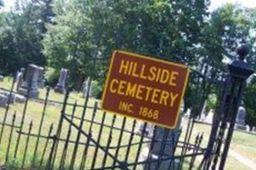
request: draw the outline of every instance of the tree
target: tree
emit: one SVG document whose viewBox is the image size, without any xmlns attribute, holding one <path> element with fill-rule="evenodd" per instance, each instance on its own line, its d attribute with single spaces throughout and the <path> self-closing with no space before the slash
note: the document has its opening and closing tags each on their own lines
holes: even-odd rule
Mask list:
<svg viewBox="0 0 256 170">
<path fill-rule="evenodd" d="M 241 42 L 245 40 L 253 47 L 252 52 L 255 51 L 253 44 L 255 44 L 255 36 L 249 32 L 256 29 L 255 28 L 252 17 L 256 13 L 251 10 L 245 9 L 235 5 L 228 4 L 213 12 L 207 20 L 207 24 L 203 25 L 201 29 L 202 35 L 200 43 L 198 50 L 199 53 L 198 66 L 194 68 L 203 76 L 205 76 L 202 71 L 205 65 L 207 65 L 209 70 L 209 74 L 206 74 L 206 78 L 211 79 L 214 81 L 217 81 L 217 77 L 221 75 L 222 72 L 226 72 L 226 63 L 222 61 L 227 60 L 232 60 L 236 59 L 236 49 Z M 203 83 L 203 81 L 194 81 L 191 79 L 199 79 L 195 77 L 191 77 L 190 85 L 188 87 L 187 93 L 185 97 L 185 106 L 189 108 L 193 105 L 194 111 L 192 111 L 193 115 L 196 116 L 200 114 L 204 100 L 209 101 L 209 94 L 215 94 L 219 91 L 217 86 L 213 85 L 209 82 Z M 248 61 L 252 63 L 255 61 L 255 57 L 250 57 Z M 202 87 L 198 86 L 202 83 Z M 193 99 L 197 98 L 196 101 Z"/>
<path fill-rule="evenodd" d="M 255 99 L 256 91 L 256 81 L 255 76 L 250 82 L 246 88 L 243 101 L 246 109 L 246 118 L 245 122 L 250 126 L 251 129 L 254 126 L 256 126 L 256 108 L 255 110 L 256 102 L 256 97 Z"/>
<path fill-rule="evenodd" d="M 0 63 L 2 71 L 6 74 L 15 73 L 21 67 L 26 67 L 27 64 L 32 63 L 42 66 L 46 66 L 46 61 L 44 56 L 42 52 L 42 46 L 41 42 L 44 34 L 46 32 L 45 25 L 46 22 L 50 22 L 49 18 L 53 15 L 48 11 L 52 10 L 48 6 L 51 1 L 45 0 L 21 1 L 16 0 L 16 9 L 13 11 L 4 14 L 4 23 L 2 28 L 1 26 L 0 47 Z"/>
<path fill-rule="evenodd" d="M 62 66 L 68 68 L 71 72 L 71 79 L 76 79 L 79 77 L 91 76 L 95 79 L 103 76 L 107 68 L 106 62 L 102 63 L 99 59 L 106 60 L 111 54 L 114 49 L 123 49 L 151 56 L 157 56 L 169 60 L 174 60 L 183 63 L 196 64 L 198 55 L 196 46 L 199 42 L 201 37 L 201 27 L 205 24 L 204 19 L 207 15 L 207 4 L 205 0 L 191 1 L 180 0 L 173 2 L 165 0 L 154 1 L 142 0 L 134 1 L 122 0 L 118 1 L 112 0 L 105 1 L 97 0 L 86 0 L 82 1 L 78 0 L 72 0 L 68 2 L 58 1 L 55 4 L 55 10 L 56 16 L 54 19 L 55 23 L 48 26 L 48 31 L 44 40 L 44 53 L 48 60 L 50 66 L 55 67 L 60 70 Z M 95 62 L 97 62 L 98 67 L 94 70 Z M 97 57 L 97 61 L 93 61 Z"/>
<path fill-rule="evenodd" d="M 255 10 L 248 9 L 235 5 L 231 4 L 227 4 L 212 13 L 208 23 L 203 29 L 204 38 L 202 39 L 202 43 L 204 48 L 203 51 L 203 55 L 207 57 L 207 62 L 211 65 L 216 68 L 223 69 L 225 65 L 224 60 L 232 60 L 236 59 L 236 49 L 242 41 L 246 41 L 250 45 L 252 49 L 250 55 L 254 55 L 255 51 L 255 41 L 256 35 L 251 33 L 255 30 L 256 26 L 254 22 L 255 14 Z M 255 57 L 252 57 L 250 62 L 255 61 Z"/>
<path fill-rule="evenodd" d="M 84 75 L 92 76 L 96 74 L 93 68 L 93 65 L 91 61 L 92 57 L 91 53 L 93 46 L 91 43 L 91 38 L 92 34 L 90 26 L 89 18 L 83 13 L 89 10 L 87 9 L 83 9 L 82 2 L 78 3 L 71 3 L 66 5 L 61 1 L 57 1 L 55 5 L 55 10 L 56 16 L 54 19 L 54 24 L 48 25 L 48 30 L 49 30 L 45 36 L 43 43 L 44 45 L 44 53 L 47 57 L 49 66 L 53 67 L 58 71 L 62 68 L 68 68 L 70 72 L 69 71 L 69 76 L 71 80 L 70 84 L 75 81 L 78 84 L 82 84 L 83 79 Z M 87 75 L 89 71 L 91 74 Z M 89 8 L 88 6 L 84 8 Z"/>
</svg>

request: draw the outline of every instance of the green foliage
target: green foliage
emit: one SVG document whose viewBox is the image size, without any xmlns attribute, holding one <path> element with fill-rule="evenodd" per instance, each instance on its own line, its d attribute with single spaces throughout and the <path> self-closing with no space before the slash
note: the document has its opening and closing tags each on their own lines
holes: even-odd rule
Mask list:
<svg viewBox="0 0 256 170">
<path fill-rule="evenodd" d="M 256 51 L 255 39 L 256 35 L 255 32 L 256 24 L 254 19 L 256 16 L 256 10 L 252 9 L 247 9 L 234 5 L 228 4 L 218 9 L 209 15 L 207 11 L 209 0 L 201 0 L 191 1 L 179 0 L 175 1 L 161 0 L 139 0 L 135 1 L 123 0 L 71 0 L 67 1 L 61 0 L 39 0 L 33 1 L 25 0 L 16 2 L 16 10 L 9 12 L 0 14 L 0 70 L 6 74 L 15 73 L 20 67 L 24 67 L 29 63 L 34 63 L 38 65 L 51 67 L 55 69 L 54 75 L 48 76 L 49 80 L 53 85 L 57 79 L 57 75 L 62 67 L 69 69 L 69 84 L 79 90 L 85 77 L 90 77 L 95 80 L 102 86 L 108 66 L 108 61 L 113 50 L 117 49 L 121 49 L 138 53 L 150 56 L 156 56 L 165 59 L 187 64 L 191 67 L 195 68 L 205 63 L 219 69 L 223 69 L 225 65 L 222 60 L 226 58 L 235 59 L 235 48 L 243 39 L 247 41 L 252 48 L 251 53 L 252 57 L 248 58 L 248 61 L 253 64 L 256 62 L 254 55 Z M 185 106 L 190 107 L 197 86 L 191 85 L 188 90 L 188 94 L 193 95 L 185 100 Z"/>
<path fill-rule="evenodd" d="M 224 64 L 222 59 L 227 59 L 231 60 L 236 59 L 236 49 L 242 41 L 245 41 L 252 47 L 251 54 L 255 53 L 255 40 L 256 36 L 251 32 L 256 29 L 254 20 L 256 11 L 252 9 L 246 9 L 236 5 L 231 4 L 227 4 L 213 12 L 209 21 L 209 24 L 204 27 L 202 32 L 205 35 L 203 40 L 202 40 L 204 48 L 203 50 L 203 54 L 208 57 L 207 62 L 211 65 L 217 68 L 223 68 Z M 255 61 L 255 57 L 251 57 L 249 60 L 251 62 Z"/>
<path fill-rule="evenodd" d="M 2 21 L 3 23 L 0 30 L 1 34 L 0 39 L 0 67 L 2 71 L 6 74 L 15 73 L 21 67 L 26 67 L 27 64 L 32 63 L 42 66 L 45 66 L 46 62 L 45 58 L 42 53 L 42 46 L 41 41 L 44 33 L 46 32 L 45 23 L 50 21 L 49 17 L 51 16 L 49 4 L 52 1 L 44 0 L 40 0 L 35 2 L 25 1 L 22 3 L 16 3 L 16 7 L 15 11 L 5 13 L 1 13 Z"/>
<path fill-rule="evenodd" d="M 198 99 L 198 94 L 197 92 L 198 86 L 196 86 L 196 84 L 192 82 L 192 79 L 195 77 L 191 77 L 194 75 L 191 75 L 190 78 L 189 85 L 188 83 L 188 88 L 186 89 L 186 93 L 184 99 L 184 110 L 185 112 L 194 105 L 199 103 L 201 101 L 197 100 L 194 99 L 196 98 Z M 196 101 L 196 103 L 194 102 Z"/>
<path fill-rule="evenodd" d="M 47 84 L 48 85 L 52 87 L 53 87 L 58 83 L 59 73 L 60 72 L 58 72 L 53 68 L 50 67 L 46 69 L 45 75 L 44 75 L 46 80 L 48 81 L 46 82 Z"/>
<path fill-rule="evenodd" d="M 92 96 L 98 99 L 102 98 L 101 97 L 102 88 L 98 81 L 92 81 L 91 88 L 91 92 Z"/>
<path fill-rule="evenodd" d="M 246 109 L 247 115 L 246 113 L 246 118 L 245 122 L 251 127 L 256 126 L 256 108 L 255 110 L 256 102 L 256 97 L 255 99 L 256 93 L 256 79 L 254 78 L 248 85 L 245 91 L 244 97 L 243 101 Z"/>
<path fill-rule="evenodd" d="M 251 53 L 252 57 L 248 57 L 248 61 L 253 64 L 256 59 L 254 55 L 255 53 L 255 36 L 256 38 L 255 29 L 255 22 L 251 19 L 256 16 L 254 10 L 245 9 L 235 5 L 228 4 L 213 12 L 208 19 L 206 24 L 201 27 L 202 36 L 200 39 L 200 44 L 198 47 L 198 54 L 195 52 L 195 56 L 199 54 L 197 66 L 197 70 L 202 71 L 201 65 L 206 63 L 214 68 L 209 71 L 211 72 L 215 71 L 220 72 L 219 70 L 225 71 L 226 63 L 223 62 L 223 60 L 233 60 L 237 57 L 236 53 L 236 49 L 239 44 L 244 40 L 246 40 L 252 48 Z M 194 82 L 193 79 L 198 80 L 191 74 L 191 80 L 186 93 L 185 98 L 185 108 L 189 108 L 193 105 L 196 109 L 194 114 L 198 114 L 200 111 L 200 106 L 202 94 L 205 94 L 207 102 L 207 108 L 205 109 L 210 109 L 214 108 L 215 102 L 211 101 L 211 96 L 208 97 L 209 94 L 216 94 L 217 89 L 212 87 L 208 90 L 198 86 L 198 82 Z M 254 31 L 254 34 L 251 33 Z M 188 64 L 191 66 L 191 63 Z"/>
<path fill-rule="evenodd" d="M 255 108 L 251 109 L 253 108 L 247 108 L 246 111 L 247 112 L 246 117 L 246 122 L 245 120 L 246 124 L 247 124 L 252 128 L 254 126 L 256 126 L 256 113 Z"/>
<path fill-rule="evenodd" d="M 197 63 L 196 55 L 197 49 L 195 46 L 199 43 L 201 35 L 201 28 L 204 24 L 204 17 L 207 16 L 207 5 L 204 0 L 194 1 L 196 2 L 179 0 L 174 2 L 164 0 L 144 0 L 132 1 L 124 0 L 118 1 L 110 0 L 106 1 L 96 0 L 86 0 L 82 1 L 78 0 L 72 0 L 65 3 L 57 0 L 54 7 L 56 15 L 54 24 L 48 25 L 48 31 L 43 41 L 44 49 L 44 53 L 47 58 L 49 65 L 59 70 L 63 67 L 68 68 L 71 72 L 71 80 L 75 80 L 78 77 L 85 77 L 89 76 L 100 81 L 105 73 L 107 65 L 101 60 L 94 61 L 95 58 L 106 60 L 111 54 L 114 49 L 122 49 L 152 56 L 158 56 L 168 60 L 174 60 L 185 63 L 189 63 L 192 65 Z"/>
<path fill-rule="evenodd" d="M 37 33 L 37 29 L 30 19 L 15 13 L 8 13 L 6 20 L 6 27 L 3 31 L 1 38 L 1 45 L 0 43 L 1 51 L 1 68 L 7 73 L 13 73 L 21 67 L 25 66 L 29 63 L 34 63 L 40 65 L 44 65 L 45 61 L 40 51 L 42 47 L 40 42 L 41 40 L 40 34 Z M 30 15 L 31 11 L 26 11 L 25 15 Z"/>
<path fill-rule="evenodd" d="M 209 96 L 207 100 L 206 107 L 205 109 L 207 113 L 212 109 L 213 110 L 215 110 L 217 105 L 217 98 L 216 94 L 213 94 L 209 95 Z"/>
</svg>

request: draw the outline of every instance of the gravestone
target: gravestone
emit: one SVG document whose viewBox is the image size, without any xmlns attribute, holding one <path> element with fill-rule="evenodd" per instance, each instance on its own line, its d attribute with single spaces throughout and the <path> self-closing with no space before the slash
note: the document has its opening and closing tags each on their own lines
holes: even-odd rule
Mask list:
<svg viewBox="0 0 256 170">
<path fill-rule="evenodd" d="M 238 129 L 246 130 L 245 121 L 246 111 L 244 107 L 240 106 L 238 110 L 237 117 L 236 116 L 236 121 L 235 128 Z"/>
<path fill-rule="evenodd" d="M 21 68 L 20 72 L 19 70 L 16 77 L 16 91 L 18 91 L 21 86 L 23 82 L 25 70 L 25 68 Z"/>
<path fill-rule="evenodd" d="M 88 77 L 83 83 L 83 98 L 85 98 L 87 94 L 87 93 L 89 89 L 89 96 L 91 96 L 91 87 L 89 87 L 90 77 Z"/>
<path fill-rule="evenodd" d="M 181 132 L 179 128 L 180 122 L 180 120 L 176 129 L 166 131 L 166 129 L 158 126 L 155 132 L 155 140 L 153 143 L 153 147 L 151 151 L 150 148 L 150 142 L 146 148 L 143 148 L 142 152 L 141 152 L 139 161 L 155 161 L 150 164 L 151 165 L 148 164 L 144 165 L 143 169 L 148 170 L 154 170 L 158 168 L 159 169 L 168 169 L 172 161 L 174 161 L 175 162 L 171 165 L 178 166 L 176 165 L 180 163 L 176 160 L 161 161 L 159 165 L 156 165 L 159 163 L 155 160 L 161 159 L 160 154 L 164 157 L 170 157 L 174 156 L 174 152 L 178 141 L 178 138 Z M 163 145 L 164 141 L 163 140 L 170 141 Z M 167 135 L 166 138 L 163 136 Z"/>
<path fill-rule="evenodd" d="M 7 105 L 8 99 L 5 95 L 1 94 L 0 95 L 0 107 L 6 107 Z"/>
<path fill-rule="evenodd" d="M 249 132 L 250 130 L 250 126 L 248 125 L 244 126 L 246 127 L 246 131 Z"/>
<path fill-rule="evenodd" d="M 42 67 L 38 67 L 40 68 L 39 72 L 38 85 L 39 88 L 44 88 L 44 83 L 45 85 L 44 78 L 44 69 Z"/>
<path fill-rule="evenodd" d="M 182 114 L 184 110 L 184 106 L 183 102 L 180 111 L 180 116 L 175 129 L 170 130 L 166 131 L 166 129 L 161 127 L 157 127 L 155 131 L 155 140 L 153 143 L 153 147 L 151 151 L 150 148 L 150 143 L 148 143 L 147 147 L 143 148 L 141 153 L 140 154 L 139 161 L 147 161 L 160 159 L 159 158 L 160 155 L 170 157 L 174 156 L 174 152 L 178 141 L 178 138 L 181 132 L 180 128 L 182 119 L 181 113 Z M 176 166 L 180 163 L 176 160 L 170 160 L 166 161 L 161 161 L 160 165 L 156 165 L 158 164 L 157 160 L 149 165 L 147 163 L 143 168 L 143 169 L 148 170 L 154 170 L 158 168 L 159 169 L 168 169 L 170 165 L 170 163 L 174 162 L 173 165 Z M 148 137 L 152 137 L 153 135 L 154 126 L 153 125 L 149 125 L 146 130 L 146 134 Z M 167 142 L 168 141 L 171 141 L 166 143 L 163 149 L 162 146 L 163 148 L 163 143 L 164 137 Z M 142 131 L 144 126 L 140 126 L 140 131 Z M 164 136 L 166 135 L 166 138 Z"/>
<path fill-rule="evenodd" d="M 59 77 L 58 82 L 54 89 L 55 91 L 56 92 L 61 93 L 65 93 L 66 91 L 66 83 L 68 74 L 68 70 L 63 68 L 62 68 L 60 72 L 60 76 Z"/>
<path fill-rule="evenodd" d="M 8 91 L 2 91 L 1 89 L 0 94 L 3 95 L 7 97 L 7 101 L 8 99 L 11 104 L 15 102 L 15 99 L 16 97 L 14 93 L 6 92 Z"/>
<path fill-rule="evenodd" d="M 43 68 L 41 67 L 39 67 L 33 64 L 29 64 L 26 71 L 25 76 L 25 78 L 21 86 L 17 92 L 23 95 L 27 95 L 32 98 L 37 98 L 39 94 L 38 87 L 39 75 L 42 70 L 43 72 Z M 29 95 L 28 93 L 29 91 Z"/>
<path fill-rule="evenodd" d="M 255 125 L 252 129 L 252 131 L 256 133 L 256 128 Z"/>
<path fill-rule="evenodd" d="M 15 102 L 20 103 L 25 103 L 26 99 L 23 95 L 15 94 Z"/>
<path fill-rule="evenodd" d="M 5 91 L 0 90 L 0 94 L 5 96 L 7 99 L 8 102 L 8 99 L 11 104 L 16 102 L 19 103 L 24 103 L 26 100 L 26 98 L 22 95 L 16 93 L 12 93 Z"/>
</svg>

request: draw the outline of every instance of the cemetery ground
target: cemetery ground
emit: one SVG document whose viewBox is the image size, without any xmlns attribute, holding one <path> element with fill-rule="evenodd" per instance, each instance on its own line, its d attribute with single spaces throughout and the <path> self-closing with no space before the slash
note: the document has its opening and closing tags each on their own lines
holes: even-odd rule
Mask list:
<svg viewBox="0 0 256 170">
<path fill-rule="evenodd" d="M 239 131 L 235 131 L 231 146 L 231 150 L 250 160 L 256 162 L 256 150 L 255 145 L 256 135 L 246 133 Z M 30 100 L 27 107 L 28 108 L 23 129 L 26 133 L 28 130 L 30 121 L 33 121 L 33 127 L 31 133 L 37 133 L 43 110 L 43 102 L 36 100 Z M 51 124 L 53 124 L 53 133 L 56 130 L 61 112 L 62 104 L 54 103 L 49 102 L 45 114 L 44 122 L 41 134 L 48 134 Z M 15 162 L 10 158 L 14 155 L 15 145 L 12 144 L 9 149 L 9 157 L 8 164 L 9 168 L 15 169 L 17 164 L 22 164 L 27 138 L 25 136 L 21 138 L 19 151 Z M 0 165 L 2 165 L 6 158 L 5 156 L 8 149 L 8 145 L 11 141 L 8 141 L 11 129 L 6 126 L 2 142 L 0 146 Z M 7 119 L 7 123 L 11 124 L 12 120 L 12 113 L 16 112 L 16 120 L 15 124 L 20 124 L 24 104 L 14 103 L 10 108 Z M 244 170 L 250 169 L 248 166 L 230 154 L 229 154 L 226 166 L 226 169 L 235 170 L 235 169 Z M 211 126 L 204 124 L 196 123 L 192 135 L 195 137 L 199 131 L 204 133 L 203 147 L 206 147 L 207 142 L 210 132 Z M 87 112 L 93 113 L 93 107 L 97 101 L 99 108 L 96 113 L 95 121 L 100 120 L 104 112 L 100 108 L 100 101 L 90 98 L 89 104 L 92 108 L 88 108 Z M 81 93 L 72 92 L 68 101 L 68 103 L 73 103 L 77 102 L 78 105 L 83 105 L 84 100 Z M 46 139 L 40 139 L 38 153 L 36 159 L 36 163 L 40 163 L 43 152 Z M 55 93 L 52 89 L 49 96 L 49 100 L 62 102 L 65 95 Z M 24 168 L 30 160 L 28 160 L 33 158 L 34 150 L 33 144 L 28 149 Z M 12 80 L 9 78 L 5 78 L 4 82 L 0 82 L 0 86 L 10 90 Z M 101 142 L 106 143 L 109 133 L 109 128 L 104 128 Z M 82 158 L 83 148 L 79 148 L 79 150 L 76 162 L 78 165 Z M 106 124 L 111 124 L 113 115 L 108 113 L 105 120 Z M 78 107 L 74 115 L 80 117 L 82 112 L 83 107 Z M 129 159 L 134 159 L 134 156 L 137 151 L 135 147 L 129 154 Z M 2 122 L 4 116 L 5 110 L 4 108 L 0 108 L 0 122 Z M 43 99 L 45 98 L 46 90 L 42 88 L 39 98 Z M 117 116 L 115 123 L 115 125 L 121 124 L 123 117 Z M 132 124 L 132 121 L 128 119 L 126 128 L 131 128 Z M 36 144 L 36 137 L 30 137 L 30 143 Z M 99 126 L 93 125 L 93 131 L 95 132 L 99 131 Z M 113 141 L 116 142 L 115 133 L 119 133 L 121 132 L 113 130 Z M 82 129 L 88 129 L 89 125 L 87 121 Z M 18 135 L 13 135 L 14 137 L 11 143 L 15 143 Z M 67 110 L 71 113 L 73 108 L 68 105 Z M 71 134 L 71 139 L 75 140 L 76 133 Z M 88 152 L 88 160 L 94 156 L 90 154 L 90 149 Z M 121 147 L 120 156 L 125 156 Z M 92 114 L 86 114 L 89 121 Z M 86 141 L 86 137 L 82 137 L 80 141 Z M 57 156 L 60 160 L 61 155 L 57 153 Z M 65 138 L 67 132 L 61 137 Z M 64 126 L 70 126 L 67 122 Z M 72 151 L 71 146 L 68 151 Z M 197 163 L 199 163 L 200 159 L 197 159 Z M 66 166 L 68 166 L 68 161 L 66 161 Z M 78 124 L 79 120 L 74 121 Z M 127 140 L 121 140 L 127 142 L 128 142 L 128 137 Z M 113 160 L 107 159 L 108 162 Z M 184 139 L 184 135 L 180 137 Z M 190 140 L 194 140 L 193 136 Z M 44 158 L 48 158 L 46 154 Z M 127 137 L 125 134 L 123 138 Z M 140 140 L 135 138 L 134 140 Z M 70 161 L 70 158 L 66 159 Z M 47 159 L 43 160 L 47 162 Z M 67 128 L 62 128 L 66 130 Z"/>
</svg>

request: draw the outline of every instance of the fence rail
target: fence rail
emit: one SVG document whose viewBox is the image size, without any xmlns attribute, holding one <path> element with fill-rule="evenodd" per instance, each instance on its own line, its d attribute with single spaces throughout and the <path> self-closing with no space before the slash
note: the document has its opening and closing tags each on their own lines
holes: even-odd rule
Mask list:
<svg viewBox="0 0 256 170">
<path fill-rule="evenodd" d="M 86 98 L 82 101 L 72 101 L 71 103 L 69 92 L 61 96 L 65 101 L 54 100 L 49 97 L 54 92 L 49 88 L 40 91 L 46 95 L 43 98 L 31 99 L 27 93 L 25 103 L 21 104 L 11 104 L 11 94 L 16 94 L 14 79 L 10 90 L 5 87 L 0 87 L 4 91 L 10 93 L 6 108 L 0 110 L 0 117 L 4 117 L 0 123 L 0 154 L 0 165 L 7 169 L 11 168 L 60 169 L 101 169 L 161 169 L 165 168 L 172 169 L 181 169 L 183 168 L 192 169 L 199 166 L 200 162 L 199 155 L 204 155 L 206 151 L 206 147 L 202 145 L 205 134 L 199 133 L 195 136 L 192 135 L 196 121 L 196 115 L 200 115 L 203 108 L 203 104 L 211 87 L 219 85 L 221 81 L 213 81 L 213 77 L 206 76 L 206 72 L 202 73 L 193 71 L 191 76 L 189 85 L 197 91 L 203 89 L 204 93 L 199 95 L 198 100 L 194 101 L 191 116 L 183 119 L 188 119 L 185 128 L 170 130 L 132 119 L 104 112 L 98 105 L 98 101 L 92 98 L 87 94 Z"/>
</svg>

